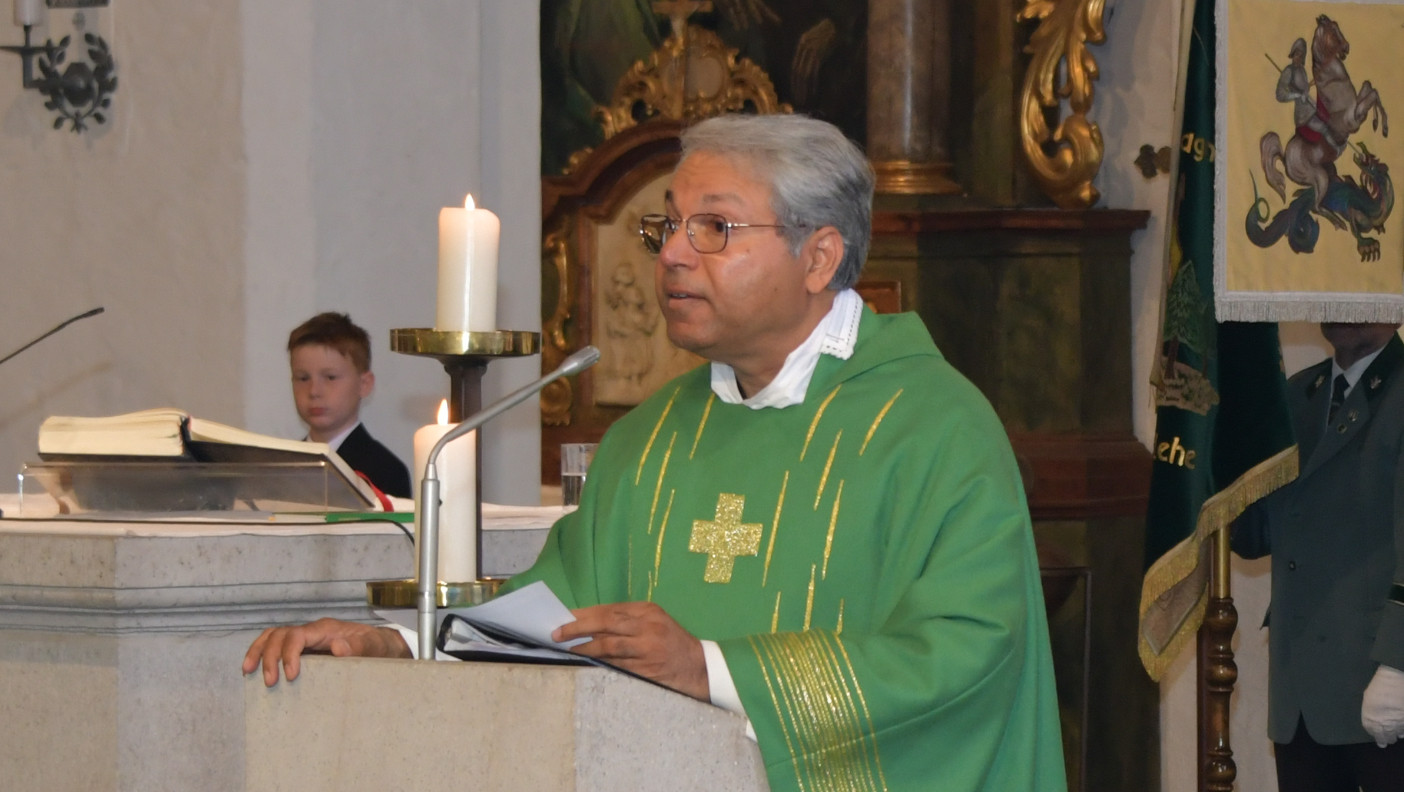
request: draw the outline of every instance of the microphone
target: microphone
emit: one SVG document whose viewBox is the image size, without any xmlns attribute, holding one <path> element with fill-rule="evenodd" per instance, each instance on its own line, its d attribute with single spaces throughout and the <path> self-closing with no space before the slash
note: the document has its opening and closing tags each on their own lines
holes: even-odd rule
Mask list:
<svg viewBox="0 0 1404 792">
<path fill-rule="evenodd" d="M 100 306 L 70 318 L 29 342 L 23 346 L 0 359 L 0 365 L 12 358 L 48 337 L 58 332 L 70 324 L 75 322 L 104 312 L 105 308 Z"/>
<path fill-rule="evenodd" d="M 419 552 L 419 572 L 417 584 L 419 659 L 434 660 L 435 650 L 437 594 L 439 498 L 440 483 L 437 478 L 436 461 L 442 449 L 446 444 L 479 427 L 562 377 L 576 374 L 595 364 L 600 358 L 600 351 L 594 346 L 586 346 L 566 359 L 552 372 L 504 397 L 489 407 L 467 418 L 441 437 L 429 452 L 420 486 L 421 516 L 418 528 Z"/>
<path fill-rule="evenodd" d="M 540 379 L 513 392 L 487 408 L 465 419 L 452 430 L 444 435 L 432 448 L 427 459 L 425 479 L 435 475 L 434 465 L 443 446 L 469 432 L 473 431 L 530 396 L 538 392 L 557 379 L 577 374 L 595 364 L 600 358 L 600 351 L 592 345 L 583 348 L 567 358 L 553 371 Z"/>
</svg>

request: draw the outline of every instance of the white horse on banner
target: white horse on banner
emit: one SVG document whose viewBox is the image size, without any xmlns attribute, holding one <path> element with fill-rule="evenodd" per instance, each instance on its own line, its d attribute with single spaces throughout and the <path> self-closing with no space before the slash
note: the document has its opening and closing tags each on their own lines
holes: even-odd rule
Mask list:
<svg viewBox="0 0 1404 792">
<path fill-rule="evenodd" d="M 1286 200 L 1284 175 L 1277 168 L 1278 161 L 1283 163 L 1287 177 L 1297 184 L 1314 190 L 1312 209 L 1324 215 L 1339 227 L 1345 228 L 1345 220 L 1330 212 L 1319 212 L 1331 181 L 1340 181 L 1334 162 L 1344 151 L 1351 136 L 1372 116 L 1372 128 L 1388 137 L 1387 115 L 1375 88 L 1366 79 L 1357 91 L 1344 64 L 1351 46 L 1336 22 L 1325 15 L 1317 17 L 1317 24 L 1311 46 L 1313 76 L 1316 88 L 1316 114 L 1298 128 L 1284 150 L 1276 132 L 1269 132 L 1260 139 L 1261 164 L 1268 182 L 1282 199 Z"/>
</svg>

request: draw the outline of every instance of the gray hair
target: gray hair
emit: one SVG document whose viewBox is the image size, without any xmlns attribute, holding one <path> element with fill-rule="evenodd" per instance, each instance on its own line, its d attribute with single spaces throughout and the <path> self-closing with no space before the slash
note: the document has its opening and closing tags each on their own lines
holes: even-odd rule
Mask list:
<svg viewBox="0 0 1404 792">
<path fill-rule="evenodd" d="M 866 259 L 871 233 L 871 212 L 875 175 L 863 153 L 838 128 L 826 122 L 799 115 L 782 114 L 764 115 L 731 114 L 707 119 L 685 130 L 681 136 L 683 159 L 698 151 L 743 158 L 758 171 L 758 178 L 769 181 L 772 194 L 771 205 L 779 223 L 789 227 L 783 230 L 792 255 L 798 255 L 805 240 L 818 228 L 831 225 L 839 231 L 844 243 L 844 255 L 828 287 L 836 291 L 854 286 Z"/>
</svg>

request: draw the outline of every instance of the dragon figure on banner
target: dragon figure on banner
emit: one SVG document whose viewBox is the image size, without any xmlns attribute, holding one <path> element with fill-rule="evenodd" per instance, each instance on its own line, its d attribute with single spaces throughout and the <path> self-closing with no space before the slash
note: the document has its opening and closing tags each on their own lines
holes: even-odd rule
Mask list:
<svg viewBox="0 0 1404 792">
<path fill-rule="evenodd" d="M 1310 47 L 1311 80 L 1305 70 L 1306 40 L 1298 38 L 1291 47 L 1288 66 L 1281 68 L 1275 96 L 1279 102 L 1293 103 L 1295 131 L 1284 148 L 1277 132 L 1269 131 L 1260 138 L 1261 165 L 1267 184 L 1286 202 L 1286 178 L 1300 186 L 1287 206 L 1268 219 L 1269 202 L 1258 193 L 1254 178 L 1254 201 L 1245 219 L 1245 230 L 1251 243 L 1267 249 L 1284 237 L 1295 253 L 1312 253 L 1319 237 L 1320 226 L 1314 214 L 1325 218 L 1338 229 L 1352 233 L 1362 262 L 1380 259 L 1380 242 L 1369 234 L 1382 234 L 1395 200 L 1388 165 L 1369 151 L 1364 142 L 1352 143 L 1350 139 L 1369 118 L 1372 130 L 1387 138 L 1389 122 L 1378 92 L 1366 79 L 1357 91 L 1344 64 L 1351 47 L 1336 21 L 1323 14 L 1317 20 Z M 1359 172 L 1358 178 L 1338 173 L 1336 161 L 1351 147 L 1353 162 Z"/>
</svg>

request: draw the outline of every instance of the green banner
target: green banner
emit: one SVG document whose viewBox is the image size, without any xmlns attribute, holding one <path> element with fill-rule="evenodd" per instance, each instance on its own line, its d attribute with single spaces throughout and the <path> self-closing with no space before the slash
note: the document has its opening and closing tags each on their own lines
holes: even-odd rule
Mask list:
<svg viewBox="0 0 1404 792">
<path fill-rule="evenodd" d="M 1158 680 L 1183 645 L 1198 631 L 1207 599 L 1210 538 L 1254 501 L 1296 476 L 1296 460 L 1285 396 L 1285 379 L 1276 324 L 1218 323 L 1214 317 L 1213 273 L 1215 189 L 1215 53 L 1214 0 L 1196 0 L 1189 49 L 1176 195 L 1168 238 L 1170 247 L 1161 336 L 1153 377 L 1157 408 L 1146 538 L 1146 570 L 1140 608 L 1140 655 L 1149 675 Z"/>
</svg>

